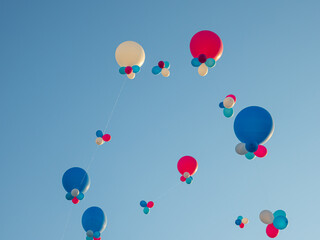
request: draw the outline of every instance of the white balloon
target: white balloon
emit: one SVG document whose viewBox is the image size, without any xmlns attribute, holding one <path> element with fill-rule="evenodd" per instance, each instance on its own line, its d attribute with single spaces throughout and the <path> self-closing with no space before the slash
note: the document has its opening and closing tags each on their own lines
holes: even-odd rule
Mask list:
<svg viewBox="0 0 320 240">
<path fill-rule="evenodd" d="M 77 197 L 79 194 L 79 190 L 78 189 L 74 189 L 71 191 L 71 195 L 74 197 Z"/>
<path fill-rule="evenodd" d="M 135 73 L 131 72 L 133 73 L 131 73 L 126 76 L 130 79 L 134 79 L 135 77 Z"/>
<path fill-rule="evenodd" d="M 88 237 L 93 237 L 93 231 L 89 230 L 88 230 L 86 234 L 87 234 Z"/>
<path fill-rule="evenodd" d="M 208 67 L 203 63 L 199 66 L 198 71 L 198 72 L 200 76 L 203 76 L 207 75 L 208 71 Z"/>
<path fill-rule="evenodd" d="M 145 54 L 144 50 L 141 45 L 133 41 L 128 41 L 121 43 L 117 48 L 115 53 L 115 57 L 117 62 L 120 66 L 120 67 L 124 67 L 137 65 L 141 67 L 143 64 L 145 60 Z"/>
<path fill-rule="evenodd" d="M 247 224 L 249 222 L 248 218 L 243 218 L 242 221 L 243 224 Z"/>
<path fill-rule="evenodd" d="M 96 140 L 96 144 L 98 145 L 102 145 L 104 142 L 104 140 L 100 137 L 99 136 Z"/>
<path fill-rule="evenodd" d="M 243 143 L 238 143 L 235 148 L 235 151 L 240 155 L 244 155 L 248 153 L 248 152 L 245 147 L 245 144 Z"/>
<path fill-rule="evenodd" d="M 223 100 L 223 104 L 225 108 L 229 108 L 228 109 L 233 107 L 235 103 L 234 99 L 232 97 L 228 97 Z"/>
<path fill-rule="evenodd" d="M 267 210 L 263 210 L 260 214 L 259 216 L 261 221 L 266 224 L 270 224 L 273 223 L 274 217 L 271 211 Z"/>
<path fill-rule="evenodd" d="M 189 178 L 190 176 L 191 175 L 187 172 L 186 171 L 183 175 L 185 178 Z"/>
<path fill-rule="evenodd" d="M 163 68 L 161 72 L 161 74 L 165 77 L 169 77 L 170 76 L 170 72 L 167 68 Z"/>
</svg>

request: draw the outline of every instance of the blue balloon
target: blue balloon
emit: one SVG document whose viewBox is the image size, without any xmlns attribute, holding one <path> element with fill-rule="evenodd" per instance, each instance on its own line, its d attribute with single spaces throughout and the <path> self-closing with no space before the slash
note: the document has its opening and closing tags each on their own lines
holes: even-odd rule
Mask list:
<svg viewBox="0 0 320 240">
<path fill-rule="evenodd" d="M 220 108 L 224 109 L 224 107 L 223 102 L 220 102 L 219 105 Z"/>
<path fill-rule="evenodd" d="M 104 213 L 101 208 L 97 207 L 90 207 L 83 213 L 82 218 L 82 225 L 84 229 L 86 232 L 90 230 L 94 232 L 103 232 L 106 227 L 107 223 L 107 221 Z"/>
<path fill-rule="evenodd" d="M 86 239 L 87 240 L 93 240 L 93 237 L 91 237 L 87 236 Z"/>
<path fill-rule="evenodd" d="M 122 74 L 126 74 L 125 71 L 125 67 L 121 67 L 119 70 L 119 73 Z"/>
<path fill-rule="evenodd" d="M 228 118 L 232 117 L 233 115 L 233 108 L 224 108 L 223 111 L 224 116 Z"/>
<path fill-rule="evenodd" d="M 255 154 L 251 152 L 247 152 L 249 153 L 245 154 L 245 157 L 250 160 L 254 159 L 255 158 Z"/>
<path fill-rule="evenodd" d="M 211 58 L 208 58 L 205 63 L 207 67 L 211 68 L 215 66 L 216 62 L 215 59 Z"/>
<path fill-rule="evenodd" d="M 99 238 L 100 237 L 100 233 L 101 232 L 98 231 L 94 232 L 93 236 L 96 238 Z"/>
<path fill-rule="evenodd" d="M 195 67 L 199 67 L 202 63 L 199 62 L 198 58 L 193 58 L 191 62 L 192 66 Z"/>
<path fill-rule="evenodd" d="M 274 217 L 273 224 L 276 229 L 282 230 L 286 228 L 288 224 L 288 221 L 286 217 L 284 216 L 277 216 L 275 219 Z"/>
<path fill-rule="evenodd" d="M 83 200 L 84 196 L 84 195 L 81 191 L 77 197 L 79 200 Z"/>
<path fill-rule="evenodd" d="M 234 130 L 235 134 L 240 141 L 247 144 L 258 144 L 256 145 L 263 144 L 269 140 L 273 133 L 274 129 L 274 125 L 273 120 L 269 112 L 263 108 L 255 106 L 251 106 L 244 109 L 238 114 L 234 122 Z"/>
<path fill-rule="evenodd" d="M 154 66 L 152 69 L 152 73 L 155 75 L 161 74 L 159 73 L 163 70 L 158 66 Z"/>
<path fill-rule="evenodd" d="M 170 69 L 170 63 L 168 61 L 164 61 L 165 65 L 164 67 L 168 69 Z"/>
<path fill-rule="evenodd" d="M 66 194 L 66 199 L 68 200 L 72 200 L 73 198 L 72 194 L 69 192 Z"/>
<path fill-rule="evenodd" d="M 103 133 L 101 130 L 97 130 L 99 131 L 96 131 L 96 135 L 97 137 L 101 137 L 102 139 Z"/>
<path fill-rule="evenodd" d="M 81 192 L 84 193 L 89 189 L 90 185 L 90 180 L 88 175 L 84 169 L 78 167 L 74 167 L 69 169 L 64 173 L 62 180 L 62 182 L 64 189 L 67 191 L 65 192 L 70 192 L 74 189 L 78 189 L 80 193 Z"/>
<path fill-rule="evenodd" d="M 151 211 L 150 210 L 148 207 L 145 207 L 143 210 L 144 213 L 147 214 Z"/>
<path fill-rule="evenodd" d="M 244 218 L 242 216 L 238 216 L 238 218 L 236 218 L 242 220 Z"/>
<path fill-rule="evenodd" d="M 241 224 L 241 220 L 239 219 L 238 218 L 235 222 L 236 225 L 240 225 Z"/>
<path fill-rule="evenodd" d="M 258 144 L 254 142 L 250 142 L 252 143 L 247 143 L 246 142 L 245 147 L 248 152 L 252 152 L 252 153 L 257 151 L 258 147 Z"/>
<path fill-rule="evenodd" d="M 278 210 L 273 213 L 274 217 L 275 218 L 279 216 L 283 216 L 286 217 L 286 212 L 282 210 Z"/>
<path fill-rule="evenodd" d="M 140 71 L 140 67 L 137 65 L 136 65 L 132 66 L 132 68 L 134 73 L 138 73 Z"/>
<path fill-rule="evenodd" d="M 187 178 L 186 181 L 187 184 L 191 184 L 193 180 L 193 178 L 191 176 Z"/>
<path fill-rule="evenodd" d="M 143 207 L 147 207 L 147 205 L 146 201 L 142 200 L 141 202 L 140 200 L 140 206 Z"/>
</svg>

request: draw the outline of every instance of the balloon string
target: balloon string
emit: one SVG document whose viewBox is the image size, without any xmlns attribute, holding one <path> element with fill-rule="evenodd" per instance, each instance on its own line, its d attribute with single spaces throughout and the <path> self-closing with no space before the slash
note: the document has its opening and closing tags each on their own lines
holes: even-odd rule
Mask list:
<svg viewBox="0 0 320 240">
<path fill-rule="evenodd" d="M 158 201 L 159 200 L 167 195 L 168 195 L 168 193 L 177 187 L 180 183 L 179 182 L 175 184 L 168 189 L 161 195 L 157 197 L 154 201 Z"/>
<path fill-rule="evenodd" d="M 61 240 L 63 240 L 65 236 L 66 231 L 70 223 L 72 212 L 73 208 L 70 208 L 67 218 L 67 220 L 65 224 L 64 230 L 61 237 Z"/>
</svg>

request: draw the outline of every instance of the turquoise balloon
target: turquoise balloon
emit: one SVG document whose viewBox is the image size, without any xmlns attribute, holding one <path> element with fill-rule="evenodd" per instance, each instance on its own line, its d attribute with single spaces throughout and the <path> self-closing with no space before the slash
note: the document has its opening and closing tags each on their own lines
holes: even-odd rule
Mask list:
<svg viewBox="0 0 320 240">
<path fill-rule="evenodd" d="M 152 68 L 152 73 L 155 75 L 161 74 L 159 73 L 163 70 L 158 66 L 156 66 Z"/>
<path fill-rule="evenodd" d="M 223 111 L 224 116 L 228 118 L 232 117 L 233 115 L 233 108 L 224 108 Z"/>
<path fill-rule="evenodd" d="M 244 218 L 242 216 L 238 216 L 238 219 L 242 220 Z"/>
<path fill-rule="evenodd" d="M 193 58 L 191 62 L 192 66 L 195 67 L 199 67 L 201 64 L 198 59 L 199 58 Z"/>
<path fill-rule="evenodd" d="M 286 215 L 285 211 L 281 210 L 277 210 L 277 211 L 273 213 L 274 217 L 275 218 L 279 216 L 287 217 L 286 216 Z"/>
<path fill-rule="evenodd" d="M 72 200 L 73 198 L 73 197 L 71 193 L 67 193 L 66 196 L 65 196 L 67 200 Z"/>
<path fill-rule="evenodd" d="M 211 68 L 215 66 L 216 62 L 213 58 L 208 58 L 205 63 L 207 67 Z"/>
<path fill-rule="evenodd" d="M 282 230 L 286 228 L 288 224 L 288 221 L 286 217 L 284 216 L 277 216 L 275 219 L 274 217 L 273 224 L 276 229 Z"/>
<path fill-rule="evenodd" d="M 164 67 L 168 69 L 170 69 L 170 63 L 168 61 L 164 61 L 165 65 Z"/>
<path fill-rule="evenodd" d="M 150 210 L 148 207 L 145 207 L 143 210 L 144 213 L 147 214 L 151 211 Z"/>
<path fill-rule="evenodd" d="M 91 237 L 87 236 L 86 239 L 87 240 L 93 240 L 93 237 Z"/>
<path fill-rule="evenodd" d="M 255 158 L 255 154 L 251 152 L 247 152 L 249 153 L 245 154 L 245 157 L 250 160 L 254 159 Z"/>
<path fill-rule="evenodd" d="M 119 70 L 119 73 L 122 74 L 126 74 L 125 71 L 125 67 L 121 67 Z"/>
<path fill-rule="evenodd" d="M 100 233 L 101 232 L 98 231 L 94 232 L 93 236 L 96 238 L 99 238 L 100 237 Z"/>
<path fill-rule="evenodd" d="M 83 200 L 84 196 L 84 194 L 80 192 L 78 196 L 76 197 L 80 200 Z"/>
<path fill-rule="evenodd" d="M 140 71 L 140 67 L 137 65 L 136 65 L 132 66 L 132 68 L 134 73 L 138 73 Z"/>
<path fill-rule="evenodd" d="M 191 184 L 193 180 L 193 179 L 194 178 L 190 177 L 186 179 L 186 183 L 189 184 Z"/>
</svg>

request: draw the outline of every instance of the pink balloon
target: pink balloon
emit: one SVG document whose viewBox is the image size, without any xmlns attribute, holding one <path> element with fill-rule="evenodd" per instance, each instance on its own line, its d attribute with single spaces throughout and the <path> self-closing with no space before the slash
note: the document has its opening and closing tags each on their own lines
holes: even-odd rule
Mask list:
<svg viewBox="0 0 320 240">
<path fill-rule="evenodd" d="M 101 237 L 97 238 L 93 237 L 94 240 L 101 240 Z"/>
<path fill-rule="evenodd" d="M 183 183 L 184 182 L 186 181 L 186 178 L 183 176 L 181 176 L 180 179 Z"/>
<path fill-rule="evenodd" d="M 244 228 L 244 224 L 242 223 L 238 226 L 240 226 L 240 228 Z"/>
<path fill-rule="evenodd" d="M 235 103 L 236 101 L 236 97 L 234 95 L 230 94 L 226 96 L 226 98 L 229 97 L 233 98 Z"/>
<path fill-rule="evenodd" d="M 267 148 L 262 145 L 259 145 L 257 151 L 253 153 L 257 156 L 257 157 L 262 158 L 266 156 L 267 154 Z"/>
<path fill-rule="evenodd" d="M 153 201 L 149 201 L 147 204 L 148 209 L 149 208 L 153 208 L 154 206 L 154 202 Z"/>
<path fill-rule="evenodd" d="M 75 197 L 72 199 L 72 201 L 74 204 L 78 204 L 80 200 Z"/>
<path fill-rule="evenodd" d="M 182 175 L 186 172 L 188 172 L 190 175 L 191 177 L 196 172 L 198 168 L 198 164 L 196 159 L 190 156 L 183 156 L 178 162 L 177 166 L 178 170 Z"/>
<path fill-rule="evenodd" d="M 111 135 L 107 134 L 106 134 L 102 136 L 102 139 L 106 142 L 110 141 L 111 139 Z"/>
<path fill-rule="evenodd" d="M 266 233 L 268 237 L 273 238 L 277 237 L 279 233 L 279 230 L 275 228 L 273 224 L 269 224 L 266 229 Z"/>
<path fill-rule="evenodd" d="M 133 71 L 133 70 L 131 66 L 127 66 L 125 69 L 125 73 L 127 74 L 131 74 Z"/>
</svg>

